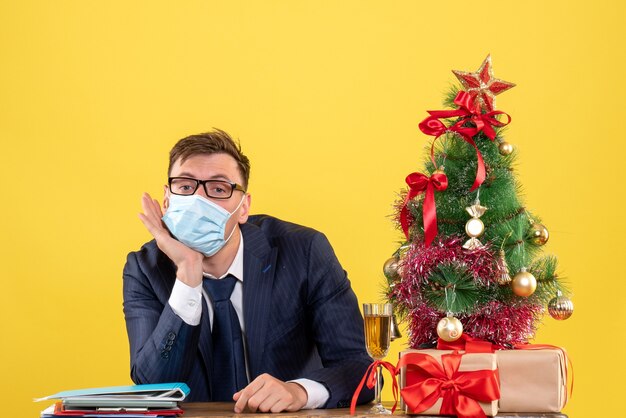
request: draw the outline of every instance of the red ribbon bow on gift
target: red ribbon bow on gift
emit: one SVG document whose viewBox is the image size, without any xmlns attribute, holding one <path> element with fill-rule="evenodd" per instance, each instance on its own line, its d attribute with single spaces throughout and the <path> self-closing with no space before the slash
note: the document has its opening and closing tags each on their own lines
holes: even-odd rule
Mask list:
<svg viewBox="0 0 626 418">
<path fill-rule="evenodd" d="M 448 180 L 446 175 L 441 172 L 435 172 L 429 177 L 421 173 L 410 173 L 406 178 L 406 182 L 409 188 L 403 207 L 400 214 L 400 220 L 402 228 L 407 239 L 409 239 L 409 217 L 408 202 L 423 192 L 426 192 L 425 199 L 423 205 L 423 217 L 425 240 L 426 247 L 430 244 L 438 233 L 437 224 L 436 207 L 434 197 L 434 190 L 441 191 L 446 189 L 448 185 Z"/>
<path fill-rule="evenodd" d="M 439 398 L 442 398 L 442 403 L 439 413 L 443 415 L 454 415 L 460 418 L 468 418 L 487 417 L 478 402 L 491 402 L 500 398 L 500 391 L 497 370 L 479 370 L 462 372 L 458 371 L 463 356 L 457 352 L 442 355 L 440 365 L 433 356 L 422 353 L 409 353 L 402 356 L 397 366 L 398 371 L 402 366 L 407 366 L 407 374 L 411 365 L 411 377 L 417 381 L 401 390 L 402 397 L 409 408 L 413 413 L 420 413 L 433 406 Z"/>
<path fill-rule="evenodd" d="M 475 179 L 470 191 L 473 191 L 483 183 L 486 177 L 485 167 L 483 158 L 474 141 L 473 137 L 482 131 L 492 142 L 496 138 L 496 133 L 494 127 L 503 127 L 510 123 L 511 117 L 503 111 L 493 111 L 483 114 L 481 113 L 480 106 L 475 103 L 471 95 L 465 91 L 459 91 L 453 102 L 459 107 L 453 110 L 443 110 L 427 111 L 431 115 L 422 121 L 419 125 L 420 130 L 424 133 L 436 137 L 431 147 L 431 159 L 435 165 L 434 154 L 434 144 L 437 138 L 447 132 L 453 132 L 458 134 L 475 149 L 477 158 L 477 171 Z M 451 118 L 454 117 L 460 117 L 461 119 L 452 125 L 448 127 L 441 119 Z M 507 118 L 507 122 L 502 122 L 494 117 L 498 115 L 505 115 Z M 471 122 L 474 126 L 468 126 L 467 122 Z"/>
<path fill-rule="evenodd" d="M 487 341 L 472 337 L 464 332 L 459 339 L 452 342 L 447 342 L 439 338 L 437 344 L 437 349 L 442 350 L 463 350 L 468 353 L 493 353 L 497 350 L 503 350 L 508 348 Z M 571 359 L 564 348 L 547 344 L 540 344 L 518 343 L 512 346 L 513 349 L 520 350 L 531 350 L 556 349 L 561 351 L 565 360 L 565 381 L 570 383 L 568 388 L 565 392 L 565 402 L 572 396 L 574 383 L 574 371 Z"/>
<path fill-rule="evenodd" d="M 370 389 L 374 388 L 377 377 L 377 369 L 379 365 L 385 368 L 390 372 L 392 379 L 392 390 L 394 398 L 394 404 L 392 408 L 392 414 L 396 410 L 398 394 L 399 391 L 397 382 L 395 377 L 397 373 L 397 368 L 388 362 L 380 360 L 375 360 L 368 368 L 354 393 L 351 401 L 350 414 L 353 415 L 355 414 L 358 397 L 365 384 Z"/>
</svg>

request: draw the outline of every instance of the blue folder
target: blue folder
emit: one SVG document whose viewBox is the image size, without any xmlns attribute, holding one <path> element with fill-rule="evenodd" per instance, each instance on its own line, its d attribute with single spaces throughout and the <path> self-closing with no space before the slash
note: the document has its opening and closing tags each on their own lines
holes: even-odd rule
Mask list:
<svg viewBox="0 0 626 418">
<path fill-rule="evenodd" d="M 69 405 L 114 406 L 118 405 L 123 406 L 137 405 L 154 406 L 183 401 L 190 391 L 189 387 L 184 383 L 161 383 L 157 384 L 150 384 L 123 386 L 104 387 L 64 391 L 35 400 L 37 401 L 55 399 L 62 400 L 64 404 Z"/>
</svg>

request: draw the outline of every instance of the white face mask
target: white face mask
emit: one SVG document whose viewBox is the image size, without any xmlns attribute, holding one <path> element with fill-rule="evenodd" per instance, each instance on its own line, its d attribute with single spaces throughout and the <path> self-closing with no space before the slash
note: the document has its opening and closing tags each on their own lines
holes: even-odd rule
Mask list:
<svg viewBox="0 0 626 418">
<path fill-rule="evenodd" d="M 207 256 L 211 256 L 217 253 L 230 239 L 236 229 L 235 226 L 225 239 L 226 225 L 231 216 L 239 209 L 245 198 L 245 193 L 236 209 L 231 213 L 215 203 L 199 195 L 180 195 L 170 194 L 168 207 L 162 219 L 169 230 L 178 240 L 187 246 Z"/>
</svg>

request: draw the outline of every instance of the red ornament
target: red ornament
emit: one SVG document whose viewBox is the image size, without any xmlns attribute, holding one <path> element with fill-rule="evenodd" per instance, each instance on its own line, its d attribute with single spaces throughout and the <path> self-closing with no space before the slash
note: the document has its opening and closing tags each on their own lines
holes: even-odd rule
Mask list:
<svg viewBox="0 0 626 418">
<path fill-rule="evenodd" d="M 495 109 L 495 96 L 515 86 L 515 84 L 495 78 L 493 74 L 491 59 L 489 54 L 476 72 L 467 72 L 455 70 L 452 71 L 472 97 L 474 101 L 480 105 L 481 109 L 491 112 Z"/>
</svg>

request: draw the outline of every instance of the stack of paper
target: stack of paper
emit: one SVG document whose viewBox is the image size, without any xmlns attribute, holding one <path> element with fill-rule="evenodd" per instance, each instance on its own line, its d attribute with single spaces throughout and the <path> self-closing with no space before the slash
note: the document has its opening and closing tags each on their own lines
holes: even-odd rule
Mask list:
<svg viewBox="0 0 626 418">
<path fill-rule="evenodd" d="M 182 414 L 183 410 L 179 406 L 179 402 L 183 401 L 190 391 L 189 387 L 183 383 L 166 383 L 162 384 L 153 384 L 96 388 L 66 391 L 35 400 L 38 401 L 56 399 L 60 401 L 41 412 L 41 418 L 64 417 L 85 417 L 94 418 L 98 417 L 109 418 L 122 417 L 126 418 L 171 417 Z"/>
</svg>

